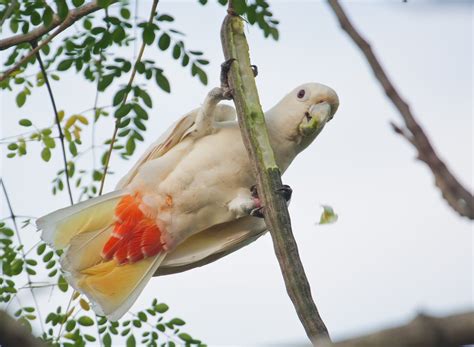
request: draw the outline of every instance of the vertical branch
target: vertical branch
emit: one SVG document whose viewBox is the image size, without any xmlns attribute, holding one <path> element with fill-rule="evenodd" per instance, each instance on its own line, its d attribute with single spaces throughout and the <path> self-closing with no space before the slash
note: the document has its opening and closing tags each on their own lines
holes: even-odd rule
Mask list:
<svg viewBox="0 0 474 347">
<path fill-rule="evenodd" d="M 406 129 L 402 129 L 392 123 L 392 125 L 395 131 L 407 139 L 415 147 L 418 152 L 418 158 L 427 164 L 434 176 L 436 185 L 440 190 L 444 198 L 453 209 L 460 215 L 468 218 L 474 220 L 474 197 L 454 176 L 450 171 L 446 165 L 438 156 L 424 131 L 415 118 L 410 109 L 408 104 L 403 100 L 388 77 L 380 63 L 371 48 L 369 43 L 361 36 L 352 24 L 337 0 L 327 0 L 330 6 L 337 17 L 342 28 L 351 38 L 360 49 L 365 56 L 372 69 L 375 76 L 383 88 L 387 96 L 392 102 L 399 112 L 405 123 Z"/>
<path fill-rule="evenodd" d="M 36 57 L 40 66 L 43 76 L 49 95 L 52 105 L 55 117 L 56 126 L 58 130 L 60 143 L 61 143 L 62 156 L 66 179 L 66 184 L 67 186 L 70 203 L 72 205 L 74 204 L 70 182 L 69 170 L 67 160 L 64 138 L 64 135 L 62 130 L 58 113 L 54 97 L 52 90 L 47 73 L 45 68 L 39 51 L 36 52 Z M 32 42 L 31 44 L 33 48 L 36 48 L 37 46 L 36 42 Z"/>
<path fill-rule="evenodd" d="M 225 59 L 235 59 L 229 72 L 229 81 L 233 95 L 243 139 L 256 173 L 259 195 L 262 199 L 265 207 L 265 222 L 271 234 L 276 255 L 278 259 L 287 290 L 302 324 L 313 345 L 318 339 L 329 339 L 328 331 L 319 314 L 312 297 L 310 287 L 303 266 L 299 257 L 297 245 L 292 232 L 290 218 L 284 197 L 274 193 L 282 186 L 280 171 L 277 166 L 269 140 L 264 118 L 264 114 L 261 107 L 249 56 L 249 49 L 244 32 L 243 19 L 235 15 L 230 0 L 228 13 L 222 25 L 221 36 Z"/>
<path fill-rule="evenodd" d="M 106 157 L 103 174 L 101 182 L 99 191 L 99 195 L 102 194 L 111 156 L 116 139 L 117 134 L 119 127 L 119 119 L 116 119 L 114 130 L 111 141 L 109 149 L 106 155 Z M 127 92 L 123 98 L 122 105 L 126 103 L 134 78 L 136 74 L 138 65 L 142 58 L 145 49 L 146 43 L 143 41 L 138 55 L 132 70 L 130 78 L 127 85 Z M 159 0 L 154 0 L 152 6 L 150 14 L 148 23 L 152 23 L 156 10 Z"/>
</svg>

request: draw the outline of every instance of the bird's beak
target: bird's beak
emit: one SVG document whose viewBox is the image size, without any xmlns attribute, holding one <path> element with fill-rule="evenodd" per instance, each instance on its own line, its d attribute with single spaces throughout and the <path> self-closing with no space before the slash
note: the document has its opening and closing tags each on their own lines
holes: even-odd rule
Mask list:
<svg viewBox="0 0 474 347">
<path fill-rule="evenodd" d="M 300 124 L 299 128 L 300 132 L 303 136 L 307 136 L 319 133 L 323 128 L 326 123 L 333 117 L 334 113 L 331 106 L 328 102 L 324 101 L 316 104 L 313 104 L 306 113 L 304 118 Z"/>
</svg>

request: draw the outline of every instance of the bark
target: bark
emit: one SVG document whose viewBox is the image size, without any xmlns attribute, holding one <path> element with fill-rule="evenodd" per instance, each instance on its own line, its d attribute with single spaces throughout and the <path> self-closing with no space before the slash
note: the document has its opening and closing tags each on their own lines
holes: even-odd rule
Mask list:
<svg viewBox="0 0 474 347">
<path fill-rule="evenodd" d="M 233 96 L 244 142 L 255 170 L 259 195 L 265 207 L 265 222 L 271 234 L 276 255 L 278 259 L 287 290 L 300 320 L 308 336 L 314 345 L 318 339 L 329 339 L 328 331 L 320 316 L 312 297 L 310 287 L 299 256 L 297 245 L 292 232 L 290 219 L 286 203 L 283 197 L 275 192 L 282 186 L 280 171 L 276 163 L 270 143 L 250 61 L 248 44 L 244 32 L 244 27 L 242 19 L 234 14 L 231 7 L 222 25 L 221 36 L 225 59 L 235 59 L 229 72 L 229 83 Z"/>
</svg>

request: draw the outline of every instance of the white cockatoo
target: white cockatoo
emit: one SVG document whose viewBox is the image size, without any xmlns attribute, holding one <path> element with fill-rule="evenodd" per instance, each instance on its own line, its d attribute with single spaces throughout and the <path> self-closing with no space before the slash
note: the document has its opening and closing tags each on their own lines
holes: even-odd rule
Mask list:
<svg viewBox="0 0 474 347">
<path fill-rule="evenodd" d="M 116 321 L 127 312 L 152 276 L 180 272 L 209 263 L 248 244 L 266 232 L 264 220 L 255 216 L 262 212 L 254 190 L 250 189 L 256 182 L 250 161 L 242 139 L 234 107 L 218 104 L 224 97 L 223 88 L 214 88 L 207 96 L 202 106 L 185 115 L 148 149 L 126 176 L 121 179 L 115 191 L 54 212 L 39 219 L 36 224 L 42 231 L 42 238 L 55 249 L 64 249 L 61 264 L 67 279 L 74 288 L 88 297 L 96 313 Z M 330 88 L 322 84 L 308 83 L 294 89 L 264 115 L 269 137 L 279 169 L 284 172 L 298 153 L 309 145 L 333 116 L 339 105 L 337 94 Z"/>
</svg>

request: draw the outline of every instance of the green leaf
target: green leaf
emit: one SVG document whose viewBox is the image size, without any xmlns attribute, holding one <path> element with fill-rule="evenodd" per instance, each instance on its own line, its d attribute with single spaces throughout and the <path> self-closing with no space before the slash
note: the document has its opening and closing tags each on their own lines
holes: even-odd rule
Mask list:
<svg viewBox="0 0 474 347">
<path fill-rule="evenodd" d="M 160 38 L 158 42 L 158 47 L 163 51 L 164 51 L 169 48 L 171 40 L 169 35 L 167 33 L 163 33 Z"/>
<path fill-rule="evenodd" d="M 111 337 L 109 333 L 106 333 L 104 336 L 102 341 L 104 345 L 104 347 L 111 347 L 112 343 Z"/>
<path fill-rule="evenodd" d="M 68 284 L 67 282 L 61 274 L 58 279 L 58 285 L 59 289 L 63 292 L 67 292 L 68 288 Z"/>
<path fill-rule="evenodd" d="M 175 44 L 173 48 L 172 55 L 174 59 L 178 59 L 180 57 L 181 53 L 181 47 L 177 44 Z"/>
<path fill-rule="evenodd" d="M 53 12 L 50 6 L 47 6 L 44 12 L 42 17 L 43 23 L 46 27 L 48 27 L 52 24 L 53 18 Z"/>
<path fill-rule="evenodd" d="M 84 336 L 87 341 L 92 342 L 96 341 L 96 338 L 95 337 L 88 334 L 84 334 Z"/>
<path fill-rule="evenodd" d="M 120 15 L 125 19 L 129 19 L 131 15 L 130 11 L 126 8 L 122 8 L 120 11 Z"/>
<path fill-rule="evenodd" d="M 50 160 L 51 156 L 51 152 L 49 148 L 46 147 L 42 149 L 41 155 L 42 159 L 47 162 Z"/>
<path fill-rule="evenodd" d="M 43 263 L 44 261 L 45 263 L 51 260 L 54 254 L 54 253 L 55 252 L 52 251 L 48 252 L 48 253 L 44 255 L 43 259 Z"/>
<path fill-rule="evenodd" d="M 139 95 L 142 99 L 146 106 L 150 107 L 151 109 L 152 105 L 152 100 L 148 93 L 144 90 L 142 88 L 139 93 Z"/>
<path fill-rule="evenodd" d="M 134 153 L 136 147 L 135 140 L 133 137 L 129 137 L 128 141 L 127 139 L 126 148 L 127 154 L 130 155 Z"/>
<path fill-rule="evenodd" d="M 77 321 L 80 325 L 85 326 L 90 326 L 94 325 L 94 322 L 90 317 L 86 316 L 81 316 Z"/>
<path fill-rule="evenodd" d="M 142 36 L 143 40 L 146 43 L 144 44 L 150 45 L 154 42 L 155 36 L 154 30 L 152 26 L 147 24 L 144 28 Z"/>
<path fill-rule="evenodd" d="M 16 102 L 18 107 L 22 107 L 25 103 L 26 99 L 26 93 L 23 91 L 16 96 Z"/>
<path fill-rule="evenodd" d="M 320 220 L 318 224 L 322 225 L 325 224 L 329 224 L 334 223 L 338 220 L 338 216 L 334 211 L 332 207 L 327 205 L 322 205 L 323 209 L 323 211 L 321 215 Z"/>
<path fill-rule="evenodd" d="M 57 8 L 57 12 L 58 16 L 62 19 L 66 18 L 69 12 L 68 6 L 65 0 L 55 0 Z"/>
<path fill-rule="evenodd" d="M 184 341 L 188 342 L 192 341 L 192 337 L 188 334 L 186 333 L 182 333 L 177 336 Z"/>
<path fill-rule="evenodd" d="M 132 104 L 123 104 L 115 111 L 114 116 L 116 118 L 121 118 L 125 116 L 129 113 L 132 108 Z"/>
<path fill-rule="evenodd" d="M 183 319 L 177 318 L 173 318 L 169 323 L 173 325 L 181 326 L 185 324 L 185 321 L 181 320 Z"/>
<path fill-rule="evenodd" d="M 119 90 L 115 95 L 113 99 L 113 106 L 116 106 L 122 102 L 124 97 L 126 93 L 126 88 Z"/>
<path fill-rule="evenodd" d="M 170 85 L 168 79 L 163 75 L 161 71 L 157 70 L 156 71 L 155 77 L 157 85 L 164 91 L 168 93 L 170 93 Z"/>
<path fill-rule="evenodd" d="M 165 21 L 170 22 L 174 21 L 174 18 L 172 16 L 165 14 L 161 15 L 157 18 L 157 21 Z"/>
<path fill-rule="evenodd" d="M 58 64 L 58 65 L 57 69 L 60 71 L 65 71 L 69 69 L 74 61 L 73 59 L 66 59 L 62 61 Z"/>
<path fill-rule="evenodd" d="M 145 313 L 144 312 L 140 312 L 138 313 L 138 317 L 141 321 L 145 322 L 147 321 L 147 317 Z"/>
<path fill-rule="evenodd" d="M 45 243 L 41 243 L 37 248 L 37 254 L 40 255 L 43 253 L 44 253 L 45 249 L 46 249 L 46 245 Z"/>
<path fill-rule="evenodd" d="M 67 332 L 71 332 L 75 327 L 76 325 L 76 321 L 74 320 L 69 320 L 66 324 L 66 330 Z"/>
<path fill-rule="evenodd" d="M 154 308 L 156 312 L 160 313 L 164 313 L 169 309 L 168 305 L 164 304 L 165 303 L 161 303 L 157 305 Z"/>
<path fill-rule="evenodd" d="M 85 0 L 72 0 L 73 5 L 76 7 L 78 7 L 84 4 Z"/>
<path fill-rule="evenodd" d="M 127 339 L 126 342 L 126 346 L 129 347 L 135 347 L 136 345 L 136 343 L 134 335 L 130 335 Z"/>
</svg>

